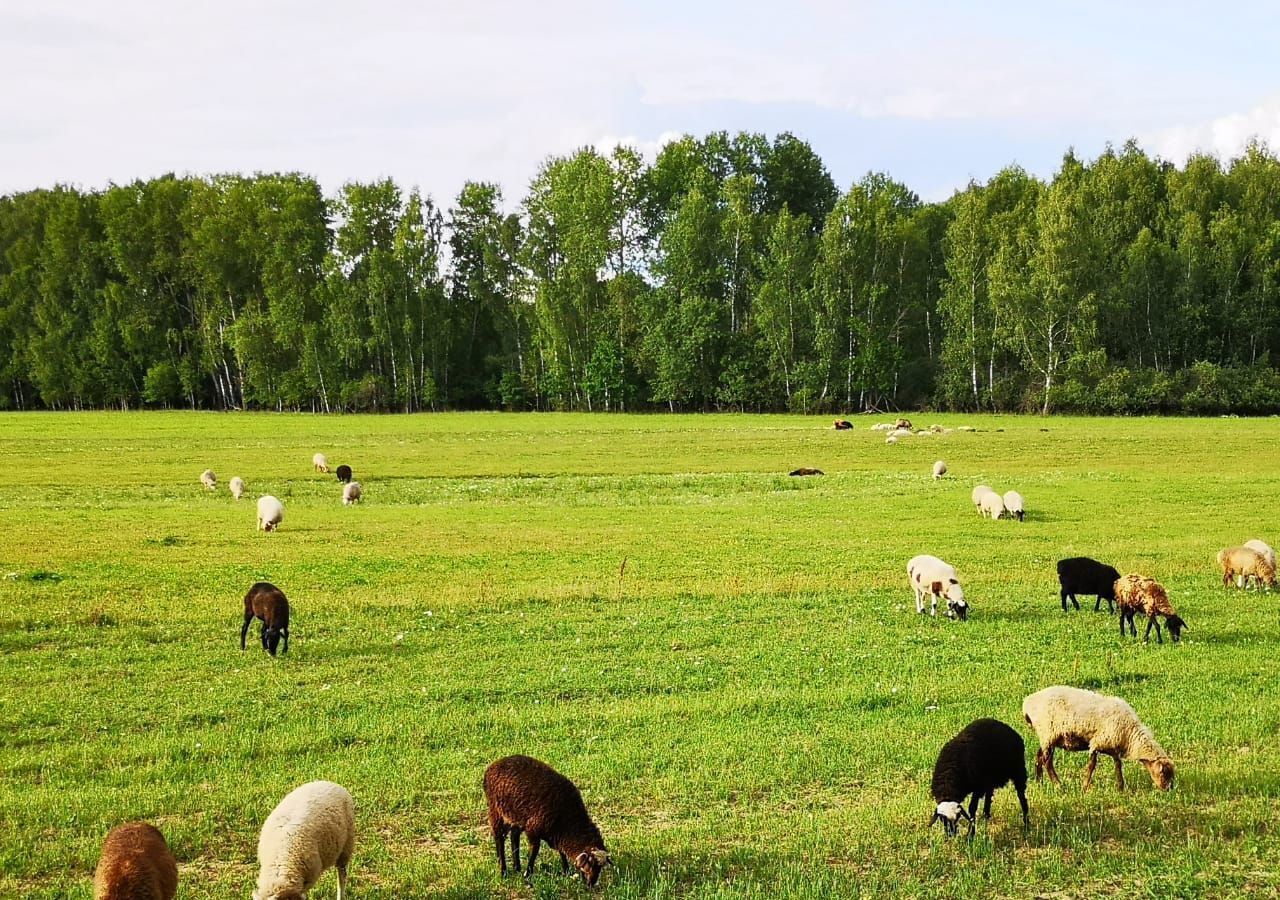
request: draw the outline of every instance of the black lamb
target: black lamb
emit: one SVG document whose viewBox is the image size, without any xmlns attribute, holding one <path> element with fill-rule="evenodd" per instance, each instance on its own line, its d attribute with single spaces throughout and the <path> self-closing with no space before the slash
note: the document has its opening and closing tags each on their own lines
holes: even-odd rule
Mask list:
<svg viewBox="0 0 1280 900">
<path fill-rule="evenodd" d="M 931 824 L 941 820 L 948 835 L 956 835 L 960 817 L 969 819 L 969 840 L 974 836 L 974 818 L 980 798 L 985 798 L 984 817 L 989 819 L 994 790 L 1013 782 L 1022 808 L 1024 828 L 1030 823 L 1026 792 L 1027 775 L 1024 740 L 1013 728 L 995 719 L 983 718 L 971 723 L 943 746 L 935 765 L 932 781 L 932 793 L 937 805 Z M 967 813 L 962 804 L 970 793 L 972 797 Z"/>
<path fill-rule="evenodd" d="M 335 474 L 338 481 L 345 484 L 350 483 L 353 479 L 352 468 L 348 465 L 345 464 L 337 466 Z"/>
<path fill-rule="evenodd" d="M 1061 601 L 1063 611 L 1067 611 L 1067 600 L 1071 600 L 1076 610 L 1080 609 L 1076 594 L 1096 595 L 1095 612 L 1100 611 L 1100 604 L 1104 599 L 1108 602 L 1109 612 L 1114 612 L 1115 604 L 1114 584 L 1120 577 L 1120 573 L 1113 567 L 1086 557 L 1077 557 L 1060 560 L 1056 565 L 1061 588 Z"/>
</svg>

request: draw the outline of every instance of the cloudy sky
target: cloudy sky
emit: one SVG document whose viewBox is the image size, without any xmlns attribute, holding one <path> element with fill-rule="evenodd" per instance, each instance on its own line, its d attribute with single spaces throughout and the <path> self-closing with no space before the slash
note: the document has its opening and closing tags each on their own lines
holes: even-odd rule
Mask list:
<svg viewBox="0 0 1280 900">
<path fill-rule="evenodd" d="M 511 202 L 518 201 L 539 161 L 550 154 L 626 140 L 650 151 L 673 134 L 718 130 L 791 131 L 813 144 L 843 188 L 869 170 L 885 170 L 931 200 L 1014 161 L 1047 176 L 1070 145 L 1086 156 L 1134 135 L 1148 150 L 1179 162 L 1197 147 L 1231 157 L 1254 134 L 1280 149 L 1280 19 L 1273 2 L 901 2 L 725 0 L 588 0 L 301 2 L 290 0 L 0 0 L 0 193 L 65 182 L 91 187 L 169 172 L 299 170 L 314 173 L 330 191 L 344 181 L 389 175 L 430 192 L 446 206 L 466 179 L 499 181 Z"/>
</svg>

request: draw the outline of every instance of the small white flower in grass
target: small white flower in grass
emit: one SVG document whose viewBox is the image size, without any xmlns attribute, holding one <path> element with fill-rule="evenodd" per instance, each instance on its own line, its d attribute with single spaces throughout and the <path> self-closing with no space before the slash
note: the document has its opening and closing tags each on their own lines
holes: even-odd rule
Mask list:
<svg viewBox="0 0 1280 900">
<path fill-rule="evenodd" d="M 399 633 L 395 635 L 394 642 L 397 644 L 402 644 L 405 637 L 405 633 Z"/>
</svg>

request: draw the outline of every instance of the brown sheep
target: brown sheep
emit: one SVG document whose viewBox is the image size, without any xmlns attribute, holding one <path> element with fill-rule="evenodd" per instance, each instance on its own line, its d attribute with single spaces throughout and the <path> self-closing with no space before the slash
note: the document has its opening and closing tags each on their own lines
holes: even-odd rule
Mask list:
<svg viewBox="0 0 1280 900">
<path fill-rule="evenodd" d="M 1229 587 L 1234 579 L 1238 587 L 1246 587 L 1250 579 L 1254 579 L 1269 590 L 1275 586 L 1276 578 L 1275 569 L 1263 555 L 1250 547 L 1230 547 L 1218 552 L 1216 561 L 1223 572 L 1223 587 Z"/>
<path fill-rule="evenodd" d="M 1144 635 L 1144 641 L 1148 640 L 1151 629 L 1155 627 L 1159 644 L 1163 642 L 1157 615 L 1166 616 L 1166 625 L 1174 642 L 1179 642 L 1181 631 L 1187 629 L 1186 623 L 1174 612 L 1165 589 L 1152 579 L 1137 574 L 1128 574 L 1115 581 L 1114 592 L 1120 615 L 1120 633 L 1124 635 L 1127 620 L 1132 636 L 1136 637 L 1135 615 L 1140 612 L 1148 617 L 1148 625 Z"/>
<path fill-rule="evenodd" d="M 898 418 L 894 424 L 895 429 L 903 429 L 912 430 L 913 428 L 912 424 L 909 419 L 903 418 Z"/>
<path fill-rule="evenodd" d="M 851 430 L 853 427 L 852 423 L 847 420 L 837 419 L 834 423 L 834 430 Z"/>
<path fill-rule="evenodd" d="M 814 468 L 803 467 L 792 471 L 788 474 L 791 476 L 816 476 L 825 475 L 822 470 Z"/>
<path fill-rule="evenodd" d="M 250 588 L 244 599 L 244 617 L 241 635 L 241 650 L 245 649 L 247 632 L 254 618 L 262 619 L 261 640 L 263 648 L 275 657 L 282 636 L 283 640 L 282 652 L 288 653 L 289 629 L 289 604 L 282 591 L 270 583 L 258 582 Z"/>
<path fill-rule="evenodd" d="M 132 822 L 118 826 L 109 832 L 104 842 L 94 878 L 94 900 L 173 900 L 177 888 L 178 874 L 175 860 L 161 832 L 146 822 Z"/>
<path fill-rule="evenodd" d="M 531 878 L 541 842 L 545 841 L 559 853 L 563 872 L 568 873 L 570 862 L 577 868 L 588 886 L 595 886 L 603 867 L 612 864 L 600 832 L 588 813 L 579 790 L 570 780 L 541 761 L 522 755 L 512 755 L 498 760 L 488 766 L 483 777 L 483 786 L 488 805 L 489 819 L 502 876 L 507 874 L 505 843 L 507 835 L 511 836 L 512 860 L 516 872 L 520 870 L 519 848 L 521 831 L 527 835 L 530 846 L 525 878 Z"/>
</svg>

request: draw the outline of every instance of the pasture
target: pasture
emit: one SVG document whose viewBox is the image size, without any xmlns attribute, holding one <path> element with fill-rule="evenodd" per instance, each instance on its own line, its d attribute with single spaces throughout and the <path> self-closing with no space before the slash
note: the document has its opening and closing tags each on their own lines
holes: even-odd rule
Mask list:
<svg viewBox="0 0 1280 900">
<path fill-rule="evenodd" d="M 1252 537 L 1280 541 L 1280 419 L 1124 420 L 916 415 L 915 423 L 974 424 L 980 432 L 911 438 L 889 447 L 862 416 L 847 433 L 816 417 L 443 414 L 406 417 L 320 417 L 266 414 L 98 413 L 0 415 L 0 897 L 87 899 L 101 841 L 110 826 L 141 817 L 160 826 L 180 863 L 179 898 L 249 897 L 259 826 L 280 798 L 306 780 L 335 779 L 356 797 L 358 838 L 349 882 L 353 898 L 587 897 L 545 850 L 533 885 L 498 878 L 479 780 L 487 761 L 517 751 L 547 760 L 577 782 L 617 861 L 598 889 L 607 898 L 1275 896 L 1280 848 L 1280 596 L 1223 590 L 1213 554 Z M 1178 764 L 1177 788 L 1160 794 L 1137 763 L 1125 764 L 1131 789 L 1118 793 L 1105 758 L 1089 794 L 1079 788 L 1085 753 L 1059 755 L 1063 786 L 1031 783 L 1031 831 L 1023 833 L 1012 788 L 997 791 L 993 816 L 970 846 L 929 828 L 931 767 L 939 747 L 971 719 L 989 714 L 1013 725 L 1035 749 L 1020 712 L 1023 695 L 1060 682 L 1126 697 Z M 1083 554 L 1161 579 L 1190 628 L 1179 645 L 1120 638 L 1114 616 L 1060 610 L 1054 562 Z M 259 578 L 279 584 L 294 604 L 289 654 L 276 658 L 238 645 L 244 591 Z M 904 565 L 923 551 L 956 565 L 972 608 L 967 623 L 916 616 Z M 981 521 L 968 498 L 977 482 L 1025 495 L 1027 522 Z M 339 483 L 310 469 L 313 451 L 354 468 L 365 502 L 343 508 Z M 287 508 L 279 533 L 255 532 L 254 499 L 276 494 Z M 249 485 L 237 504 L 224 485 L 237 474 Z M 787 478 L 798 465 L 823 468 L 825 477 Z M 216 494 L 196 481 L 206 466 L 218 473 Z M 928 473 L 939 457 L 951 473 L 936 483 Z M 332 872 L 311 896 L 334 897 Z"/>
</svg>

